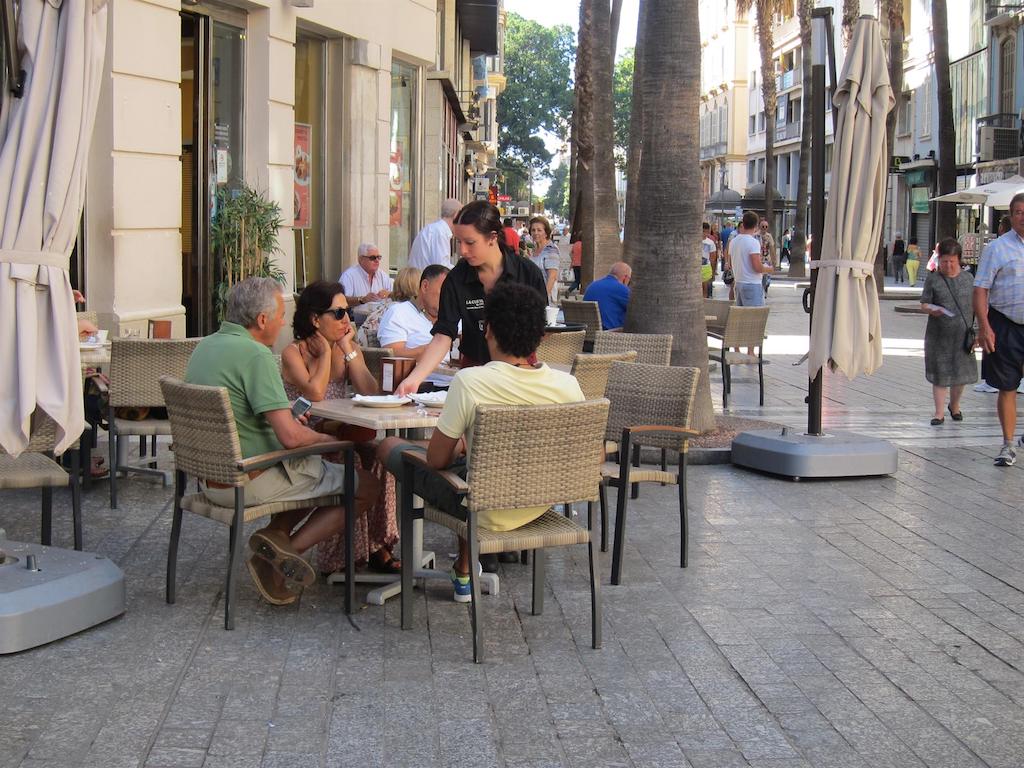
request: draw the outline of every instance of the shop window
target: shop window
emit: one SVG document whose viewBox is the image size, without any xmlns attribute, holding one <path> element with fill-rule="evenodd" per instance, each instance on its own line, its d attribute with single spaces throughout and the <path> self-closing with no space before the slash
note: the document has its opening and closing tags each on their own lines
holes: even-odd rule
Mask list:
<svg viewBox="0 0 1024 768">
<path fill-rule="evenodd" d="M 418 161 L 414 127 L 417 96 L 418 70 L 414 66 L 395 60 L 392 65 L 389 182 L 389 259 L 391 268 L 400 268 L 406 265 L 411 244 L 415 235 L 414 186 L 413 170 Z"/>
<path fill-rule="evenodd" d="M 1014 99 L 1016 60 L 1016 39 L 1011 35 L 1000 43 L 1000 72 L 999 85 L 1000 113 L 1015 113 L 1015 107 Z"/>
<path fill-rule="evenodd" d="M 294 287 L 297 292 L 310 283 L 325 277 L 323 257 L 324 247 L 325 131 L 326 61 L 326 44 L 322 39 L 299 36 L 295 45 L 295 58 L 294 199 L 293 233 L 295 242 L 295 264 Z"/>
</svg>

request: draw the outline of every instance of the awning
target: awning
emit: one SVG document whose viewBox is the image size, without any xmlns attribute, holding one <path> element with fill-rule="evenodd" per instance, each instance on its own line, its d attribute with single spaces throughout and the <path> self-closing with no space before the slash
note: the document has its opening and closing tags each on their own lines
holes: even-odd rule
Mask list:
<svg viewBox="0 0 1024 768">
<path fill-rule="evenodd" d="M 461 34 L 463 38 L 469 41 L 471 53 L 476 54 L 496 55 L 498 51 L 498 0 L 459 0 L 456 7 L 461 29 Z"/>
</svg>

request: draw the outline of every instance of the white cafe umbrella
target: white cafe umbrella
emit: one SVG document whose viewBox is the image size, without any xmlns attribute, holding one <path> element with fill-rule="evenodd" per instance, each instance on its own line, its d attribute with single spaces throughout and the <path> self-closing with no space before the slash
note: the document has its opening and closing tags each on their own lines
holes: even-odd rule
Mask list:
<svg viewBox="0 0 1024 768">
<path fill-rule="evenodd" d="M 1009 178 L 968 188 L 932 198 L 935 201 L 982 205 L 990 207 L 1007 208 L 1013 195 L 1024 191 L 1024 177 L 1016 175 Z"/>
<path fill-rule="evenodd" d="M 878 297 L 872 272 L 881 234 L 887 172 L 885 117 L 894 104 L 878 22 L 874 17 L 861 17 L 856 24 L 833 103 L 837 113 L 831 183 L 819 261 L 810 266 L 818 268 L 809 352 L 808 378 L 814 378 L 825 363 L 849 377 L 873 373 L 882 364 L 882 344 Z"/>
<path fill-rule="evenodd" d="M 0 358 L 0 394 L 5 406 L 0 413 L 0 445 L 11 454 L 19 454 L 29 441 L 30 417 L 38 404 L 58 424 L 57 454 L 73 444 L 85 428 L 75 311 L 68 273 L 69 260 L 84 203 L 87 158 L 97 106 L 106 42 L 106 0 L 19 0 L 18 43 L 26 76 L 24 95 L 17 99 L 4 91 L 0 121 Z"/>
</svg>

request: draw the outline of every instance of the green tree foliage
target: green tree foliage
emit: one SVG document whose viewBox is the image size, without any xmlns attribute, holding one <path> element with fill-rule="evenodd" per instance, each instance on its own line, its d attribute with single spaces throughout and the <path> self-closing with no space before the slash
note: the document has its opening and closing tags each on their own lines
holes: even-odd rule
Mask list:
<svg viewBox="0 0 1024 768">
<path fill-rule="evenodd" d="M 627 48 L 615 65 L 613 76 L 614 122 L 614 138 L 616 165 L 621 169 L 626 169 L 626 157 L 629 146 L 629 133 L 633 88 L 635 53 L 633 48 Z"/>
<path fill-rule="evenodd" d="M 556 215 L 564 217 L 567 215 L 567 192 L 569 167 L 567 162 L 563 162 L 553 170 L 550 185 L 543 201 L 545 209 Z"/>
<path fill-rule="evenodd" d="M 508 84 L 497 100 L 501 165 L 531 166 L 536 169 L 545 169 L 552 157 L 545 147 L 541 132 L 550 132 L 563 141 L 567 140 L 573 106 L 572 74 L 575 54 L 575 34 L 567 24 L 548 27 L 509 12 L 506 24 L 504 73 Z"/>
</svg>

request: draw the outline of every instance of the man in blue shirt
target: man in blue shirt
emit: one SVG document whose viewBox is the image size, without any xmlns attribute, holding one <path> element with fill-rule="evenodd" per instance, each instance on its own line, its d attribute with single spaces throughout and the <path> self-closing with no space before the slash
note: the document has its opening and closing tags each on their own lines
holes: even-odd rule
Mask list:
<svg viewBox="0 0 1024 768">
<path fill-rule="evenodd" d="M 585 301 L 594 301 L 598 303 L 603 329 L 608 330 L 623 328 L 631 291 L 628 286 L 631 278 L 631 267 L 623 261 L 613 264 L 608 274 L 603 278 L 594 282 L 587 288 L 583 297 Z"/>
</svg>

